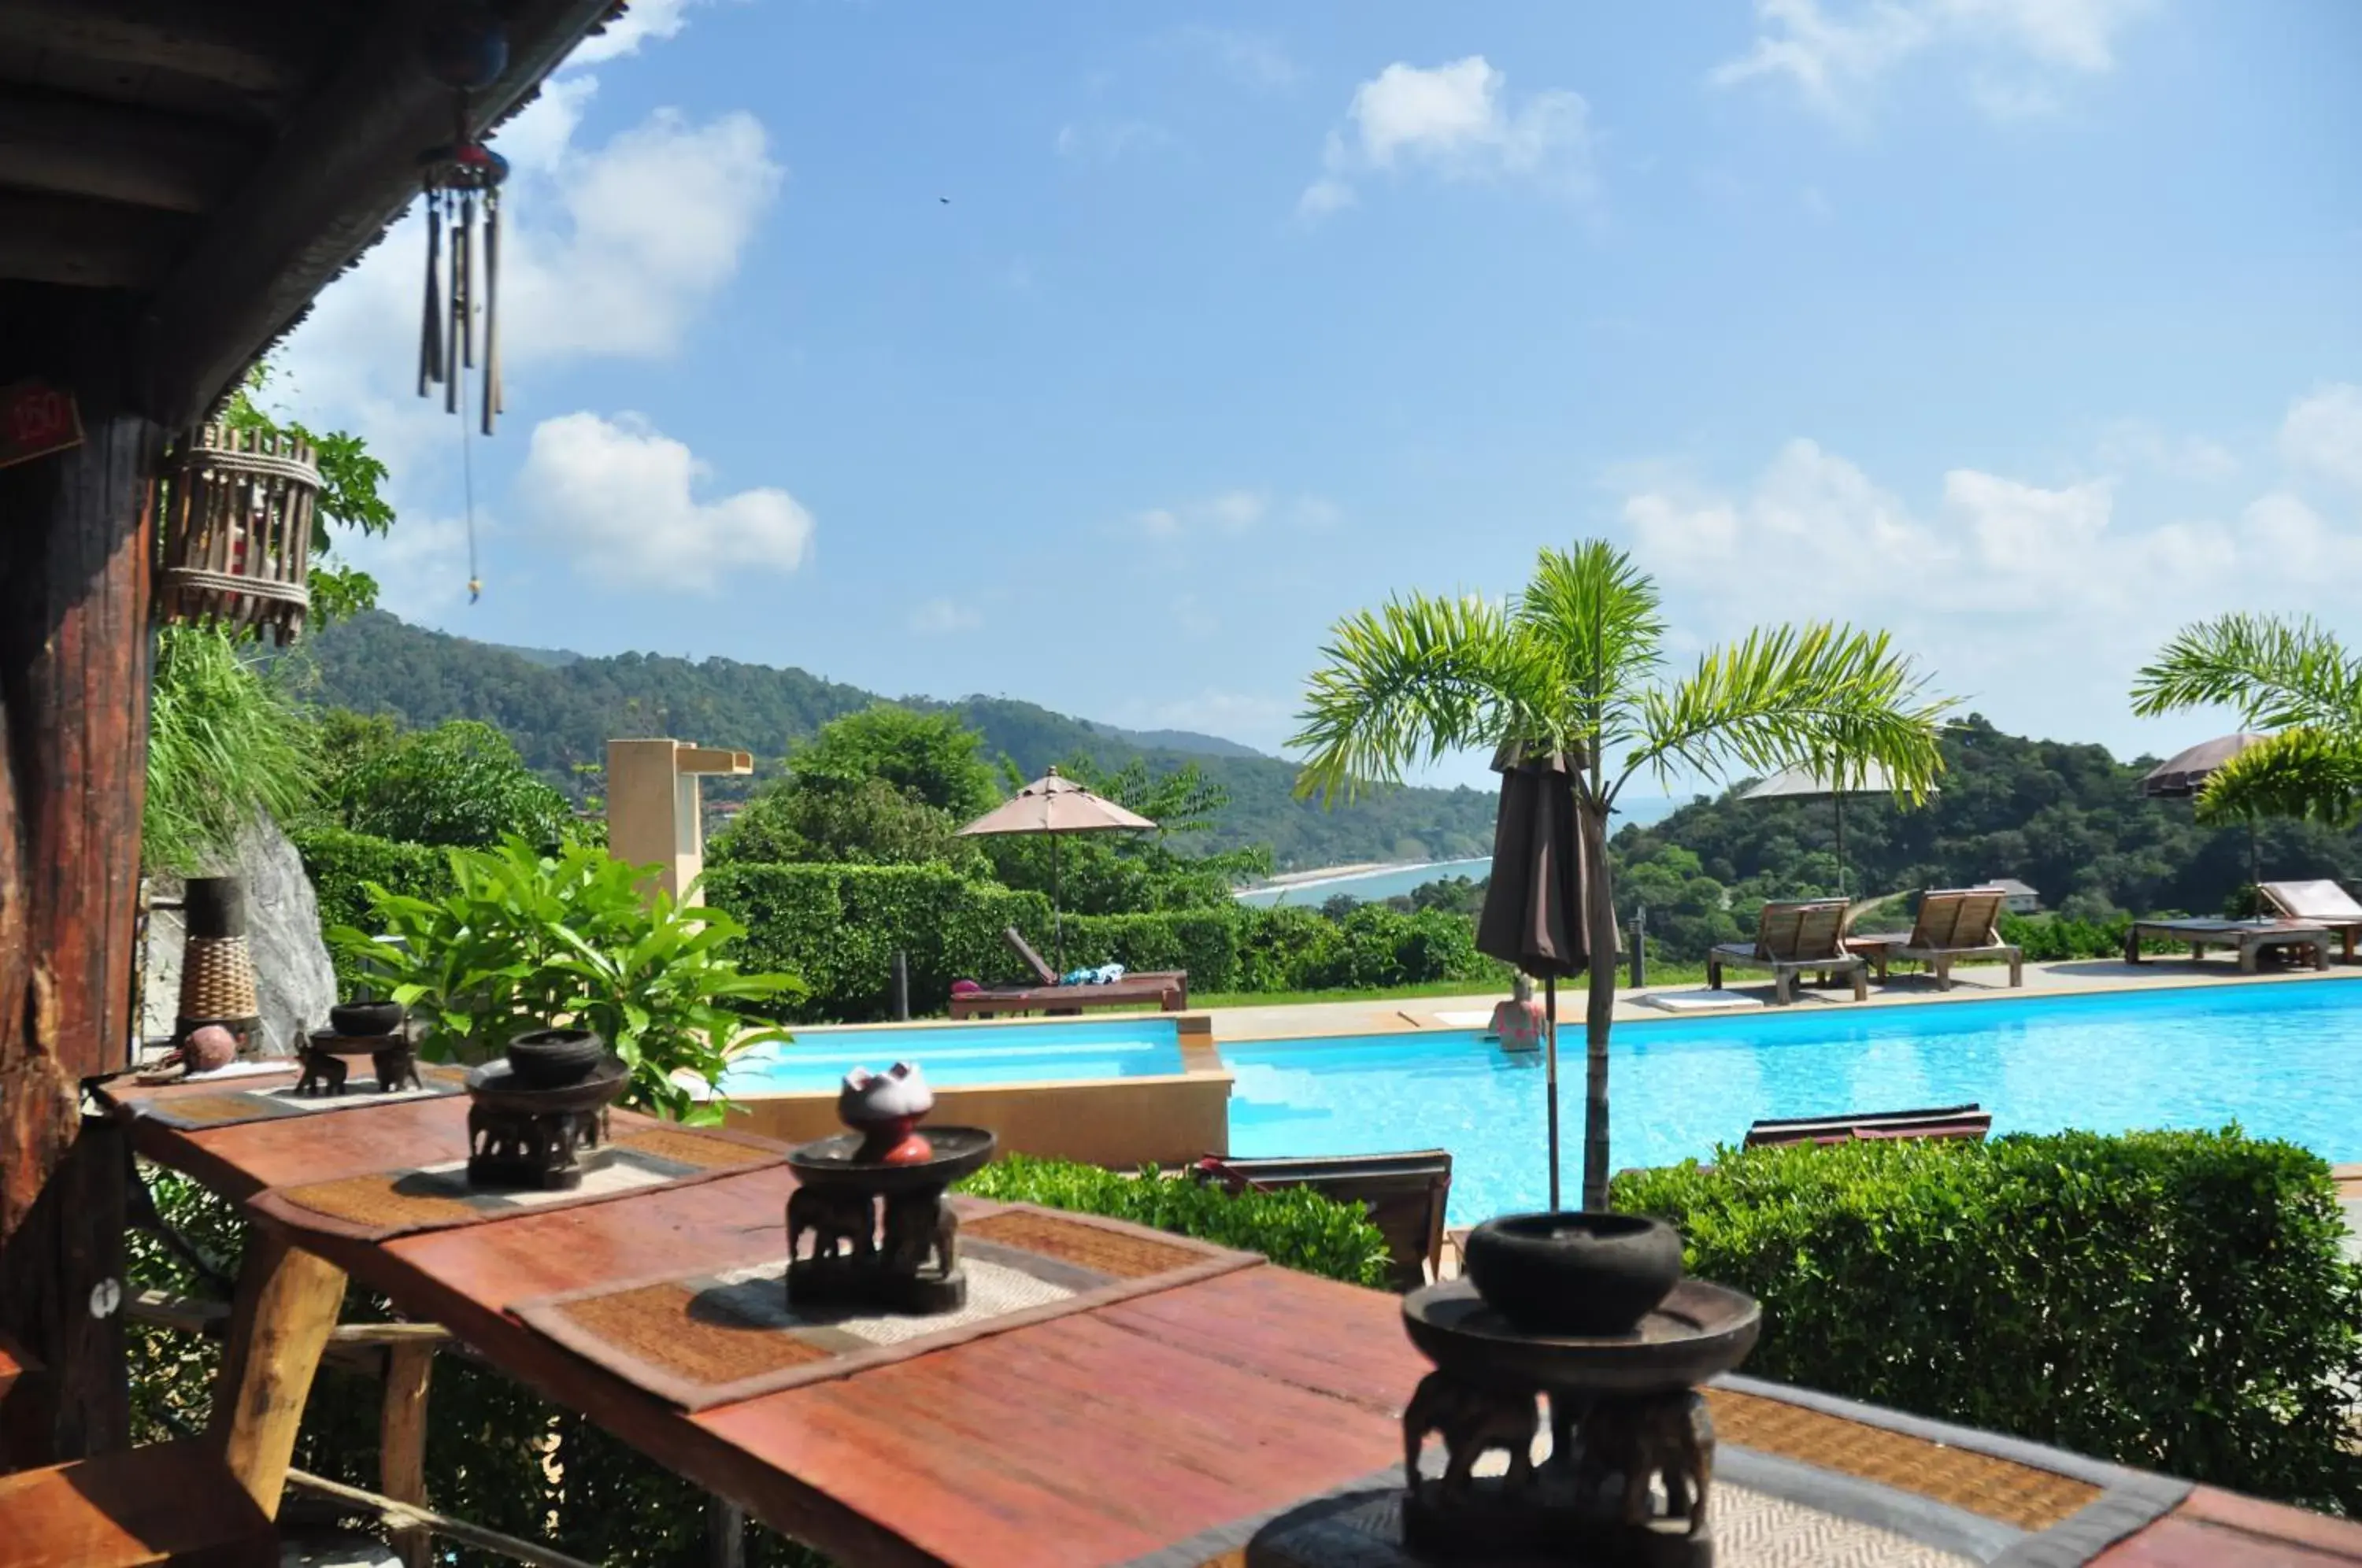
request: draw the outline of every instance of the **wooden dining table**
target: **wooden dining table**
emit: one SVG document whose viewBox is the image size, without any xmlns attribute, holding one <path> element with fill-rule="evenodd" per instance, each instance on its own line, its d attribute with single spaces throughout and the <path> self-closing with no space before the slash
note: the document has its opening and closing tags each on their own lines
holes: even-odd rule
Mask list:
<svg viewBox="0 0 2362 1568">
<path fill-rule="evenodd" d="M 383 1295 L 402 1316 L 441 1323 L 485 1361 L 767 1524 L 850 1563 L 1085 1566 L 1230 1562 L 1254 1523 L 1301 1500 L 1366 1478 L 1401 1459 L 1401 1406 L 1428 1367 L 1406 1340 L 1396 1297 L 1262 1264 L 775 1392 L 691 1411 L 666 1401 L 541 1332 L 511 1309 L 521 1301 L 656 1275 L 707 1274 L 784 1259 L 790 1171 L 777 1165 L 708 1180 L 376 1241 L 290 1230 L 258 1213 L 232 1318 L 231 1378 L 241 1411 L 282 1410 L 282 1419 L 242 1422 L 272 1507 L 303 1398 L 348 1276 Z M 151 1114 L 198 1086 L 117 1092 L 138 1153 L 241 1203 L 278 1189 L 467 1156 L 466 1097 L 401 1099 L 215 1127 L 175 1126 Z M 617 1110 L 614 1135 L 654 1122 Z"/>
</svg>

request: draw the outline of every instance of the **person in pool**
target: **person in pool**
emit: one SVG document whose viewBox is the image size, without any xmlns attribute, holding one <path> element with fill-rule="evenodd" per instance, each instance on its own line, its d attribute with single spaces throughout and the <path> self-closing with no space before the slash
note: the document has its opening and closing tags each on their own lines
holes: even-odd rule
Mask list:
<svg viewBox="0 0 2362 1568">
<path fill-rule="evenodd" d="M 1487 1032 L 1507 1050 L 1531 1050 L 1540 1047 L 1544 1025 L 1542 1007 L 1534 998 L 1531 979 L 1521 972 L 1514 977 L 1513 995 L 1496 1005 Z"/>
</svg>

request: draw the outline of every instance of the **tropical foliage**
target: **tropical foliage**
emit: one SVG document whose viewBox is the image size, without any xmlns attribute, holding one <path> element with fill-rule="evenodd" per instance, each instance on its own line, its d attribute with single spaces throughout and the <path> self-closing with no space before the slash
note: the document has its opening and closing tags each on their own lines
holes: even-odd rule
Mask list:
<svg viewBox="0 0 2362 1568">
<path fill-rule="evenodd" d="M 2309 620 L 2237 613 L 2184 627 L 2136 677 L 2133 690 L 2135 712 L 2147 717 L 2193 709 L 2220 708 L 2236 712 L 2243 730 L 2276 732 L 2231 760 L 2206 783 L 2195 803 L 2201 822 L 2249 821 L 2267 816 L 2308 819 L 2347 830 L 2362 820 L 2362 657 L 2348 652 L 2334 634 Z"/>
<path fill-rule="evenodd" d="M 323 725 L 323 749 L 329 760 L 325 802 L 347 829 L 383 838 L 422 845 L 483 847 L 513 834 L 541 848 L 552 847 L 570 834 L 574 813 L 567 798 L 527 768 L 508 737 L 487 723 L 453 720 L 430 730 L 403 734 L 353 715 L 337 714 Z"/>
<path fill-rule="evenodd" d="M 228 851 L 241 830 L 259 814 L 286 820 L 313 799 L 312 738 L 299 710 L 278 682 L 246 661 L 229 635 L 212 626 L 166 627 L 159 634 L 150 708 L 141 847 L 143 864 L 150 873 L 194 874 Z"/>
<path fill-rule="evenodd" d="M 598 847 L 570 845 L 551 855 L 513 837 L 494 850 L 449 850 L 451 891 L 427 899 L 372 887 L 374 933 L 340 926 L 330 940 L 384 976 L 383 990 L 427 1025 L 425 1051 L 432 1058 L 484 1061 L 500 1054 L 519 1032 L 562 1021 L 597 1032 L 633 1070 L 625 1103 L 685 1121 L 718 1121 L 719 1101 L 700 1098 L 675 1075 L 717 1085 L 731 1044 L 780 1036 L 754 1023 L 742 1010 L 794 998 L 804 988 L 791 975 L 741 973 L 729 953 L 745 930 L 723 911 L 676 902 L 662 891 L 644 900 L 641 884 L 654 870 L 617 862 Z"/>
<path fill-rule="evenodd" d="M 1660 679 L 1666 628 L 1654 583 L 1605 542 L 1540 551 L 1531 580 L 1510 601 L 1412 593 L 1340 622 L 1308 686 L 1301 729 L 1291 744 L 1306 751 L 1298 790 L 1330 801 L 1348 799 L 1372 781 L 1398 780 L 1408 765 L 1477 747 L 1526 759 L 1557 759 L 1593 867 L 1598 867 L 1584 914 L 1590 952 L 1616 951 L 1616 917 L 1606 849 L 1607 827 L 1618 796 L 1636 776 L 1761 774 L 1799 763 L 1838 783 L 1857 782 L 1871 765 L 1882 766 L 1905 798 L 1924 796 L 1942 765 L 1935 736 L 1944 703 L 1925 694 L 1920 677 L 1882 634 L 1822 624 L 1763 629 L 1706 654 L 1683 677 Z M 1608 1172 L 1607 1048 L 1615 981 L 1611 965 L 1591 966 L 1586 1022 L 1585 1206 L 1605 1204 Z"/>
</svg>

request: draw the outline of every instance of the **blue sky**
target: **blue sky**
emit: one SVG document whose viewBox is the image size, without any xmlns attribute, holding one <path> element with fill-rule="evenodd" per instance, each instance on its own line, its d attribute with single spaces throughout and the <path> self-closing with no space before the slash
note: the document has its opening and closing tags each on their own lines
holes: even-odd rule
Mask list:
<svg viewBox="0 0 2362 1568">
<path fill-rule="evenodd" d="M 328 295 L 281 356 L 287 407 L 367 434 L 394 466 L 401 525 L 364 559 L 404 616 L 487 640 L 787 663 L 889 692 L 1006 694 L 1123 724 L 1194 726 L 1275 749 L 1330 624 L 1402 588 L 1511 590 L 1540 545 L 1606 535 L 1661 578 L 1683 654 L 1762 620 L 1827 617 L 1890 626 L 1946 690 L 2010 729 L 2169 751 L 2223 725 L 2132 721 L 2123 693 L 2140 657 L 2184 620 L 2241 607 L 2315 613 L 2362 639 L 2362 9 L 2343 0 L 1768 0 L 1695 6 L 917 5 L 840 0 L 643 0 L 498 138 L 513 160 L 508 410 L 500 436 L 468 450 L 485 593 L 468 604 L 460 423 L 410 395 L 423 237 L 408 222 Z"/>
</svg>

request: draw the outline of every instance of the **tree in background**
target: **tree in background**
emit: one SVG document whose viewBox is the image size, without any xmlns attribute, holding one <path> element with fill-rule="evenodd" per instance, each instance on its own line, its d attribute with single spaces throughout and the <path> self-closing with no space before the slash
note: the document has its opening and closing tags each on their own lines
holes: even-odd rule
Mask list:
<svg viewBox="0 0 2362 1568">
<path fill-rule="evenodd" d="M 1229 792 L 1192 762 L 1158 775 L 1141 758 L 1110 772 L 1079 754 L 1057 765 L 1064 777 L 1159 824 L 1154 832 L 1062 834 L 1054 864 L 1047 834 L 996 835 L 986 849 L 1000 883 L 1021 890 L 1050 892 L 1055 872 L 1065 909 L 1085 915 L 1229 907 L 1236 884 L 1271 871 L 1269 849 L 1254 845 L 1211 854 L 1184 854 L 1175 844 L 1209 834 L 1229 802 Z M 1005 761 L 1006 784 L 1012 792 L 1026 781 Z"/>
<path fill-rule="evenodd" d="M 343 764 L 325 787 L 326 802 L 347 829 L 381 838 L 433 845 L 489 848 L 512 834 L 544 851 L 571 838 L 572 809 L 562 794 L 529 769 L 504 734 L 491 725 L 466 720 L 449 721 L 430 730 L 396 734 L 376 721 L 348 714 L 331 718 L 325 725 L 326 749 Z"/>
<path fill-rule="evenodd" d="M 990 809 L 1002 798 L 994 787 L 994 770 L 982 755 L 983 736 L 952 712 L 922 713 L 896 704 L 881 703 L 822 724 L 811 739 L 792 751 L 786 761 L 791 776 L 806 788 L 856 787 L 869 779 L 882 779 L 963 823 Z"/>
<path fill-rule="evenodd" d="M 979 755 L 983 737 L 949 713 L 923 714 L 892 704 L 880 704 L 829 722 L 787 757 L 788 774 L 758 790 L 712 845 L 716 863 L 944 864 L 973 876 L 988 868 L 977 846 L 955 836 L 958 826 L 998 801 L 991 768 Z"/>
<path fill-rule="evenodd" d="M 2221 823 L 2281 817 L 2309 820 L 2344 830 L 2362 820 L 2362 658 L 2345 650 L 2337 636 L 2310 620 L 2236 613 L 2185 627 L 2137 674 L 2132 691 L 2134 712 L 2146 717 L 2201 708 L 2222 707 L 2237 712 L 2242 729 L 2278 732 L 2235 757 L 2207 782 L 2195 801 L 2200 823 Z"/>
<path fill-rule="evenodd" d="M 1606 827 L 1617 798 L 1634 776 L 1648 773 L 1663 786 L 1676 771 L 1718 778 L 1738 769 L 1760 775 L 1799 763 L 1841 784 L 1860 778 L 1868 764 L 1882 765 L 1906 797 L 1924 796 L 1941 767 L 1937 727 L 1946 703 L 1925 694 L 1922 679 L 1884 635 L 1819 624 L 1766 628 L 1703 656 L 1689 674 L 1668 683 L 1658 677 L 1666 631 L 1654 582 L 1606 543 L 1588 540 L 1569 550 L 1543 549 L 1529 584 L 1509 602 L 1411 594 L 1341 622 L 1308 688 L 1302 729 L 1290 744 L 1307 754 L 1297 789 L 1333 802 L 1375 782 L 1399 781 L 1407 766 L 1472 747 L 1562 756 L 1592 877 L 1584 916 L 1589 952 L 1612 955 L 1617 941 Z M 1585 1208 L 1605 1208 L 1609 1171 L 1607 1056 L 1616 977 L 1612 962 L 1591 964 L 1586 1010 Z"/>
</svg>

